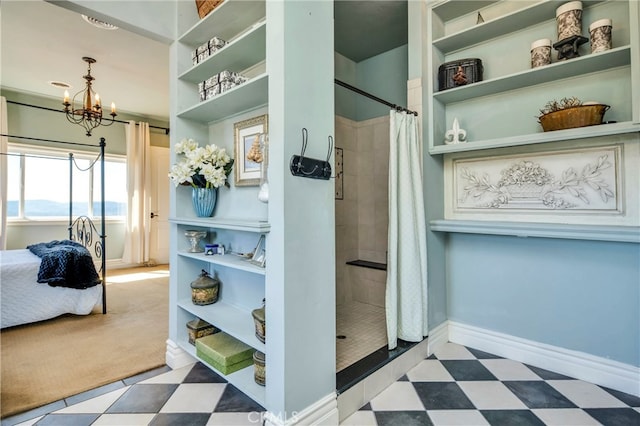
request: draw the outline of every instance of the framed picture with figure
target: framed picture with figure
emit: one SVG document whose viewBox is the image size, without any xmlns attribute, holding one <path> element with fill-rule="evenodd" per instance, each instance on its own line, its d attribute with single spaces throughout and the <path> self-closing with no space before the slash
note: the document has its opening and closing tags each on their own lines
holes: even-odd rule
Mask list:
<svg viewBox="0 0 640 426">
<path fill-rule="evenodd" d="M 262 158 L 264 158 L 262 151 L 263 147 L 264 135 L 268 134 L 268 115 L 267 114 L 241 121 L 234 124 L 235 150 L 235 186 L 258 186 L 260 182 Z"/>
</svg>

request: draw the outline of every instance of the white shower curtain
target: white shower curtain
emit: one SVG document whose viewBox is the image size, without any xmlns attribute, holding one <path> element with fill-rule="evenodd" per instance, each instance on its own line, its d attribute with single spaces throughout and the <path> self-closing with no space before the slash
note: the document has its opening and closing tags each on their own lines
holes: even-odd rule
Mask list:
<svg viewBox="0 0 640 426">
<path fill-rule="evenodd" d="M 8 176 L 7 167 L 8 167 L 7 162 L 8 144 L 8 138 L 4 136 L 0 136 L 0 163 L 0 250 L 6 250 L 6 244 L 7 200 L 7 180 Z M 0 99 L 0 134 L 8 135 L 7 114 L 7 106 L 6 99 L 3 95 Z"/>
<path fill-rule="evenodd" d="M 390 114 L 389 198 L 388 256 L 387 265 L 386 298 L 386 314 L 388 345 L 390 350 L 397 346 L 397 339 L 413 342 L 420 342 L 428 333 L 427 318 L 427 278 L 426 229 L 420 160 L 420 144 L 417 119 L 414 115 L 392 110 Z"/>
<path fill-rule="evenodd" d="M 135 121 L 130 121 L 125 127 L 126 134 L 127 166 L 127 190 L 128 204 L 126 228 L 124 241 L 123 262 L 130 264 L 144 264 L 149 262 L 150 236 L 150 197 L 151 193 L 150 174 L 150 136 L 148 123 L 141 122 L 136 125 Z"/>
</svg>

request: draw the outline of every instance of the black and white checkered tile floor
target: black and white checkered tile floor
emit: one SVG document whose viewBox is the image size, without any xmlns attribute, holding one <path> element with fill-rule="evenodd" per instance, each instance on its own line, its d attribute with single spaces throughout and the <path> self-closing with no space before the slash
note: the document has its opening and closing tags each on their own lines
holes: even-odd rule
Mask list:
<svg viewBox="0 0 640 426">
<path fill-rule="evenodd" d="M 554 373 L 455 344 L 448 343 L 377 396 L 369 403 L 344 421 L 342 425 L 422 425 L 534 425 L 583 426 L 592 425 L 623 426 L 640 425 L 640 398 Z"/>
<path fill-rule="evenodd" d="M 581 425 L 640 426 L 640 398 L 458 345 L 448 343 L 414 368 L 355 413 L 343 421 L 342 425 L 391 425 L 395 426 L 426 425 Z M 174 370 L 165 368 L 91 391 L 2 421 L 2 426 L 17 425 L 155 425 L 261 425 L 264 409 L 200 363 Z"/>
</svg>

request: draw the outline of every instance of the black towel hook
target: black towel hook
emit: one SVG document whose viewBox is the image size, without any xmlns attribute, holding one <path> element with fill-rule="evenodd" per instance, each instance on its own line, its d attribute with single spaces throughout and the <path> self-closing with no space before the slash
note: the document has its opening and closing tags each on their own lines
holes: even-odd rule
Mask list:
<svg viewBox="0 0 640 426">
<path fill-rule="evenodd" d="M 329 149 L 326 161 L 305 157 L 305 154 L 308 143 L 308 131 L 306 128 L 302 128 L 302 145 L 300 155 L 292 155 L 290 162 L 290 170 L 293 176 L 304 177 L 327 180 L 331 177 L 331 166 L 329 162 L 333 148 L 333 140 L 332 136 L 329 136 Z"/>
<path fill-rule="evenodd" d="M 304 154 L 306 150 L 308 139 L 308 132 L 306 128 L 302 128 L 302 147 L 300 157 L 301 159 L 304 158 Z"/>
<path fill-rule="evenodd" d="M 330 134 L 328 137 L 328 140 L 329 145 L 326 162 L 329 163 L 330 158 L 333 151 L 333 138 Z"/>
</svg>

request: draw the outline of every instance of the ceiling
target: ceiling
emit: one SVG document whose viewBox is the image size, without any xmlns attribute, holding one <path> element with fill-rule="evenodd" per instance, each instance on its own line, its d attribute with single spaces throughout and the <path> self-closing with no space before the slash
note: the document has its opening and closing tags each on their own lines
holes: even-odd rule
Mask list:
<svg viewBox="0 0 640 426">
<path fill-rule="evenodd" d="M 62 100 L 64 89 L 51 86 L 48 81 L 61 81 L 72 85 L 71 96 L 84 88 L 84 76 L 88 65 L 81 58 L 88 55 L 97 61 L 92 67 L 91 73 L 94 78 L 94 90 L 100 94 L 105 106 L 114 101 L 119 112 L 125 112 L 168 121 L 169 113 L 169 46 L 123 29 L 113 30 L 100 29 L 88 23 L 77 13 L 44 1 L 2 0 L 1 21 L 1 62 L 0 83 L 4 88 Z M 343 1 L 335 2 L 335 50 L 353 61 L 358 62 L 407 43 L 407 0 L 383 1 Z"/>
<path fill-rule="evenodd" d="M 48 82 L 53 80 L 67 82 L 74 87 L 68 91 L 72 95 L 84 88 L 84 76 L 88 67 L 81 57 L 88 56 L 97 60 L 92 66 L 91 74 L 95 79 L 93 87 L 107 106 L 115 102 L 118 111 L 135 113 L 154 118 L 169 119 L 169 46 L 121 29 L 115 30 L 99 29 L 84 21 L 79 14 L 41 0 L 33 1 L 2 0 L 1 23 L 1 85 L 6 88 L 56 98 L 62 100 L 64 89 L 50 86 Z"/>
<path fill-rule="evenodd" d="M 335 51 L 355 62 L 359 62 L 407 43 L 407 29 L 408 11 L 407 0 L 393 0 L 389 1 L 373 0 L 364 1 L 348 0 L 336 0 L 334 8 L 334 45 Z"/>
</svg>

